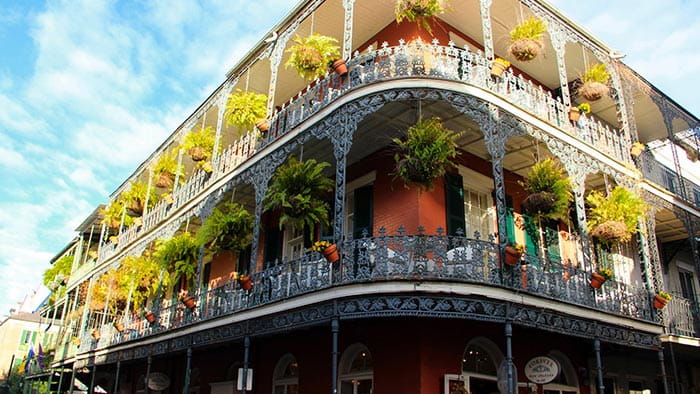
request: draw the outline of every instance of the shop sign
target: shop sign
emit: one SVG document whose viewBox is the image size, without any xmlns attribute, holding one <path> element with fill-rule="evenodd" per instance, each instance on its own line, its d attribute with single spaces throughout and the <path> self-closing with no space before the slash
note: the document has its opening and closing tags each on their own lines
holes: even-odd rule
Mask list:
<svg viewBox="0 0 700 394">
<path fill-rule="evenodd" d="M 524 369 L 525 375 L 529 381 L 538 384 L 545 384 L 550 382 L 556 378 L 559 373 L 559 364 L 550 357 L 540 356 L 539 357 L 535 357 L 528 361 Z"/>
<path fill-rule="evenodd" d="M 168 388 L 170 384 L 170 380 L 168 376 L 163 373 L 158 372 L 154 372 L 149 374 L 148 379 L 148 389 L 155 391 L 162 391 Z"/>
</svg>

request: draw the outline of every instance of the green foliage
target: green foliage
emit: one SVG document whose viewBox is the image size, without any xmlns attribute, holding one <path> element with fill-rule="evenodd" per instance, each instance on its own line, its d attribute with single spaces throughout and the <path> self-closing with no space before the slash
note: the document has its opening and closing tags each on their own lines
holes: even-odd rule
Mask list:
<svg viewBox="0 0 700 394">
<path fill-rule="evenodd" d="M 66 255 L 55 261 L 52 266 L 44 271 L 43 278 L 43 282 L 45 286 L 51 288 L 50 283 L 55 282 L 59 279 L 59 283 L 66 279 L 66 282 L 71 272 L 74 256 L 72 255 Z"/>
<path fill-rule="evenodd" d="M 395 16 L 397 23 L 401 23 L 404 19 L 409 21 L 418 23 L 418 26 L 423 26 L 429 34 L 432 34 L 432 30 L 429 22 L 430 18 L 434 17 L 445 12 L 442 0 L 397 0 L 395 7 Z"/>
<path fill-rule="evenodd" d="M 148 194 L 148 207 L 151 208 L 158 202 L 158 197 L 155 186 L 151 187 L 149 192 L 148 184 L 138 181 L 136 182 L 132 182 L 129 189 L 125 191 L 121 194 L 121 199 L 127 207 L 139 214 L 143 211 L 144 204 L 146 203 L 146 198 Z"/>
<path fill-rule="evenodd" d="M 540 19 L 534 17 L 530 17 L 518 25 L 509 33 L 512 41 L 515 41 L 523 39 L 542 40 L 544 34 L 547 30 L 545 22 Z"/>
<path fill-rule="evenodd" d="M 121 199 L 117 199 L 108 205 L 105 209 L 101 210 L 101 214 L 103 218 L 103 223 L 108 227 L 113 229 L 117 229 L 120 225 L 124 211 L 125 204 Z M 124 226 L 131 226 L 134 221 L 133 217 L 128 215 L 124 215 Z"/>
<path fill-rule="evenodd" d="M 303 38 L 297 36 L 294 40 L 295 44 L 285 51 L 291 55 L 285 64 L 287 68 L 292 67 L 304 78 L 308 80 L 314 80 L 323 76 L 326 74 L 329 62 L 336 59 L 340 56 L 340 52 L 337 39 L 315 33 Z"/>
<path fill-rule="evenodd" d="M 551 194 L 553 203 L 550 210 L 546 211 L 532 212 L 527 212 L 537 219 L 542 218 L 567 220 L 569 216 L 569 207 L 572 197 L 570 182 L 569 178 L 565 176 L 563 170 L 553 159 L 549 158 L 536 163 L 530 170 L 526 177 L 525 182 L 518 182 L 526 191 L 532 195 L 540 193 L 547 193 Z"/>
<path fill-rule="evenodd" d="M 201 148 L 203 152 L 205 161 L 211 159 L 215 144 L 216 132 L 210 125 L 200 130 L 192 130 L 186 134 L 182 142 L 182 149 L 188 152 L 188 154 L 192 155 L 191 150 L 194 148 Z M 222 148 L 220 144 L 218 153 L 221 153 Z"/>
<path fill-rule="evenodd" d="M 163 152 L 158 158 L 158 160 L 154 163 L 152 168 L 154 177 L 158 177 L 162 174 L 167 174 L 173 176 L 175 176 L 178 170 L 178 150 L 174 149 L 171 153 Z M 186 172 L 183 164 L 179 171 L 180 177 L 180 183 L 184 183 L 184 179 L 186 176 Z"/>
<path fill-rule="evenodd" d="M 186 232 L 167 240 L 162 239 L 157 242 L 156 250 L 154 255 L 164 274 L 163 282 L 165 286 L 171 285 L 177 281 L 179 277 L 184 277 L 190 286 L 190 289 L 196 271 L 199 246 L 195 238 L 188 232 Z"/>
<path fill-rule="evenodd" d="M 300 162 L 292 156 L 286 164 L 279 167 L 273 177 L 273 182 L 268 188 L 265 207 L 266 210 L 275 209 L 281 210 L 280 227 L 289 224 L 298 228 L 312 230 L 316 224 L 327 224 L 329 206 L 323 199 L 326 194 L 333 190 L 334 182 L 323 175 L 323 170 L 331 165 L 326 162 L 318 163 L 312 159 Z"/>
<path fill-rule="evenodd" d="M 124 307 L 128 293 L 120 284 L 120 279 L 121 275 L 117 268 L 113 268 L 99 277 L 94 283 L 90 297 L 90 309 L 99 311 L 104 310 L 105 305 L 110 313 L 114 313 L 119 309 Z"/>
<path fill-rule="evenodd" d="M 196 237 L 199 245 L 205 246 L 214 252 L 225 251 L 231 251 L 236 252 L 243 249 L 252 242 L 252 233 L 254 222 L 254 217 L 244 207 L 237 203 L 225 203 L 220 207 L 213 209 L 212 213 L 198 230 Z"/>
<path fill-rule="evenodd" d="M 123 259 L 118 270 L 119 274 L 119 282 L 118 286 L 127 293 L 131 292 L 131 311 L 139 309 L 144 303 L 148 297 L 156 294 L 158 288 L 159 282 L 160 267 L 156 260 L 148 254 L 140 256 L 128 256 Z"/>
<path fill-rule="evenodd" d="M 605 84 L 609 81 L 610 75 L 607 69 L 605 64 L 600 63 L 590 67 L 583 75 L 582 80 L 584 83 L 589 82 L 596 82 Z"/>
<path fill-rule="evenodd" d="M 244 92 L 237 88 L 236 92 L 231 94 L 228 99 L 226 106 L 226 119 L 227 125 L 234 125 L 244 129 L 249 129 L 257 122 L 267 117 L 267 96 L 264 94 L 259 94 L 252 92 Z"/>
<path fill-rule="evenodd" d="M 446 170 L 454 166 L 451 160 L 457 156 L 456 143 L 459 134 L 444 127 L 439 118 L 434 117 L 429 119 L 420 119 L 416 125 L 410 127 L 403 139 L 397 138 L 392 139 L 399 151 L 394 156 L 396 163 L 396 170 L 395 174 L 403 179 L 405 183 L 412 183 L 428 190 L 432 189 L 434 179 L 445 174 Z"/>
<path fill-rule="evenodd" d="M 608 197 L 604 196 L 600 191 L 593 191 L 586 197 L 586 201 L 590 207 L 588 214 L 588 230 L 592 231 L 601 224 L 608 222 L 618 222 L 623 223 L 626 227 L 626 235 L 618 241 L 625 242 L 630 240 L 632 234 L 638 232 L 637 222 L 639 217 L 643 216 L 648 209 L 647 204 L 633 192 L 617 185 L 610 193 Z"/>
</svg>

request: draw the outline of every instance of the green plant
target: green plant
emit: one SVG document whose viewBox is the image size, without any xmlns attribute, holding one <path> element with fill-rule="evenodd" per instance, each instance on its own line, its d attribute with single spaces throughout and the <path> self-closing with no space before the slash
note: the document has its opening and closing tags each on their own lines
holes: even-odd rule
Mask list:
<svg viewBox="0 0 700 394">
<path fill-rule="evenodd" d="M 153 164 L 152 168 L 155 185 L 162 188 L 171 189 L 173 186 L 176 175 L 178 172 L 178 150 L 176 149 L 169 153 L 164 152 L 159 156 L 157 161 Z M 179 183 L 183 185 L 186 175 L 184 165 L 179 165 Z"/>
<path fill-rule="evenodd" d="M 124 210 L 125 208 L 124 203 L 121 199 L 117 199 L 112 202 L 105 208 L 100 211 L 103 218 L 101 222 L 108 227 L 114 229 L 118 229 L 120 225 L 123 217 L 124 221 L 124 226 L 131 226 L 134 221 L 133 217 L 125 214 Z"/>
<path fill-rule="evenodd" d="M 584 103 L 586 102 L 579 104 L 576 108 L 580 111 L 585 114 L 589 114 L 591 111 L 591 107 L 589 103 Z"/>
<path fill-rule="evenodd" d="M 44 271 L 43 276 L 43 281 L 44 285 L 50 288 L 50 283 L 53 282 L 63 286 L 71 272 L 74 256 L 70 255 L 65 255 L 59 259 L 54 262 L 52 266 Z"/>
<path fill-rule="evenodd" d="M 549 158 L 536 163 L 531 169 L 526 177 L 525 182 L 517 182 L 530 194 L 522 203 L 524 212 L 537 219 L 541 218 L 566 220 L 569 215 L 569 207 L 572 197 L 570 182 L 569 178 L 565 176 L 563 170 L 553 159 Z"/>
<path fill-rule="evenodd" d="M 396 164 L 396 175 L 403 179 L 405 183 L 412 183 L 428 190 L 432 189 L 434 179 L 445 174 L 446 170 L 454 166 L 451 160 L 458 155 L 456 140 L 459 134 L 444 127 L 439 118 L 434 117 L 429 119 L 422 119 L 408 129 L 404 138 L 394 138 L 393 141 L 397 147 L 398 151 L 394 156 Z"/>
<path fill-rule="evenodd" d="M 159 285 L 160 267 L 156 260 L 147 252 L 140 256 L 128 256 L 123 259 L 118 270 L 119 275 L 118 286 L 124 291 L 131 294 L 131 310 L 137 310 L 143 305 L 148 297 L 156 294 Z"/>
<path fill-rule="evenodd" d="M 315 33 L 303 38 L 297 36 L 294 40 L 295 44 L 285 51 L 291 55 L 285 64 L 286 67 L 293 67 L 304 79 L 313 80 L 319 78 L 325 75 L 327 71 L 327 66 L 330 61 L 338 58 L 340 54 L 339 47 L 336 43 L 339 41 L 334 38 Z"/>
<path fill-rule="evenodd" d="M 601 63 L 590 67 L 584 74 L 582 77 L 582 80 L 584 83 L 589 82 L 596 82 L 606 84 L 611 76 L 607 70 L 606 65 Z"/>
<path fill-rule="evenodd" d="M 197 131 L 193 130 L 186 134 L 182 142 L 182 147 L 190 156 L 195 161 L 203 161 L 211 159 L 213 154 L 216 135 L 215 131 L 210 125 Z M 218 154 L 221 150 L 221 145 L 220 145 Z"/>
<path fill-rule="evenodd" d="M 110 313 L 114 313 L 119 309 L 123 309 L 128 295 L 124 288 L 120 286 L 120 273 L 118 269 L 114 268 L 99 276 L 93 285 L 90 300 L 90 309 L 100 311 L 106 308 Z"/>
<path fill-rule="evenodd" d="M 605 269 L 601 269 L 597 270 L 597 273 L 601 276 L 605 278 L 606 280 L 610 280 L 614 277 L 613 273 L 611 269 L 603 268 Z"/>
<path fill-rule="evenodd" d="M 669 293 L 662 291 L 661 291 L 655 294 L 661 298 L 666 299 L 664 300 L 669 301 L 673 298 L 672 297 Z"/>
<path fill-rule="evenodd" d="M 317 163 L 314 159 L 299 161 L 292 157 L 285 164 L 279 167 L 273 177 L 272 183 L 269 187 L 265 199 L 265 210 L 276 209 L 281 210 L 280 227 L 281 229 L 286 223 L 301 229 L 313 229 L 316 224 L 327 224 L 329 205 L 324 199 L 326 194 L 333 190 L 334 182 L 323 174 L 323 170 L 331 165 L 326 162 Z"/>
<path fill-rule="evenodd" d="M 215 252 L 224 251 L 231 251 L 236 252 L 245 248 L 252 240 L 252 233 L 254 222 L 254 216 L 238 203 L 225 203 L 220 207 L 214 208 L 211 215 L 205 221 L 198 231 L 196 236 L 198 244 L 206 247 Z"/>
<path fill-rule="evenodd" d="M 149 186 L 145 182 L 132 182 L 129 189 L 125 191 L 121 194 L 121 198 L 127 208 L 127 211 L 133 216 L 140 216 L 143 212 L 146 201 L 148 198 L 148 207 L 151 208 L 158 202 L 158 196 L 155 190 L 155 187 L 151 187 L 149 192 Z"/>
<path fill-rule="evenodd" d="M 603 245 L 608 246 L 631 240 L 631 235 L 638 232 L 637 221 L 648 209 L 647 204 L 633 192 L 617 185 L 606 198 L 600 191 L 593 191 L 586 197 L 586 201 L 590 207 L 588 214 L 588 229 L 594 237 L 598 239 Z"/>
<path fill-rule="evenodd" d="M 234 125 L 244 129 L 249 129 L 257 122 L 267 117 L 267 96 L 264 94 L 260 94 L 252 92 L 247 92 L 237 89 L 235 93 L 230 94 L 226 106 L 225 116 L 227 125 Z"/>
<path fill-rule="evenodd" d="M 166 240 L 162 239 L 157 242 L 156 249 L 154 256 L 164 273 L 163 280 L 164 285 L 167 286 L 174 284 L 178 279 L 184 277 L 189 289 L 192 289 L 192 283 L 196 272 L 198 256 L 199 246 L 195 238 L 188 232 L 186 232 Z"/>
<path fill-rule="evenodd" d="M 530 17 L 515 27 L 509 34 L 512 42 L 509 49 L 512 55 L 521 61 L 529 61 L 535 58 L 543 48 L 542 40 L 544 34 L 547 30 L 545 22 L 540 19 L 534 17 Z"/>
<path fill-rule="evenodd" d="M 434 17 L 445 12 L 444 1 L 438 0 L 397 0 L 395 7 L 395 17 L 397 23 L 401 23 L 404 19 L 409 21 L 418 23 L 418 26 L 423 26 L 430 35 L 432 31 L 429 20 Z"/>
</svg>

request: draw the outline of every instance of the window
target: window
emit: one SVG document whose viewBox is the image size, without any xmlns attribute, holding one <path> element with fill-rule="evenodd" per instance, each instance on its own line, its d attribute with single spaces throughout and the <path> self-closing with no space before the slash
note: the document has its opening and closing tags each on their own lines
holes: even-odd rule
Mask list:
<svg viewBox="0 0 700 394">
<path fill-rule="evenodd" d="M 372 236 L 373 226 L 373 188 L 372 184 L 376 177 L 376 172 L 373 171 L 358 178 L 348 183 L 346 187 L 345 207 L 344 230 L 343 232 L 346 238 L 352 236 L 354 239 L 363 237 L 364 233 L 368 236 Z"/>
<path fill-rule="evenodd" d="M 497 385 L 497 374 L 498 366 L 504 359 L 502 354 L 496 345 L 488 339 L 479 337 L 470 341 L 464 351 L 462 359 L 462 371 L 467 391 L 474 394 L 488 394 L 499 391 Z"/>
<path fill-rule="evenodd" d="M 460 166 L 459 172 L 462 179 L 462 191 L 464 207 L 464 229 L 465 235 L 470 238 L 474 236 L 475 232 L 479 232 L 481 239 L 488 239 L 489 234 L 495 234 L 495 209 L 492 195 L 493 191 L 493 183 L 492 179 L 475 171 Z"/>
<path fill-rule="evenodd" d="M 573 365 L 567 356 L 561 352 L 556 350 L 549 353 L 548 356 L 553 359 L 556 360 L 560 368 L 559 373 L 551 382 L 544 385 L 544 394 L 576 394 L 579 392 L 578 387 L 578 379 L 576 371 Z"/>
<path fill-rule="evenodd" d="M 273 394 L 298 394 L 298 365 L 294 356 L 288 353 L 279 360 L 273 374 Z"/>
<path fill-rule="evenodd" d="M 682 296 L 689 300 L 695 300 L 695 294 L 694 283 L 693 285 L 694 280 L 693 273 L 679 268 L 679 278 Z"/>
<path fill-rule="evenodd" d="M 341 357 L 339 381 L 340 381 L 340 394 L 372 394 L 373 390 L 373 359 L 368 349 L 365 345 L 357 343 L 348 347 Z"/>
<path fill-rule="evenodd" d="M 301 229 L 294 226 L 285 226 L 284 239 L 283 260 L 288 261 L 296 259 L 300 257 L 304 254 L 304 233 Z"/>
</svg>

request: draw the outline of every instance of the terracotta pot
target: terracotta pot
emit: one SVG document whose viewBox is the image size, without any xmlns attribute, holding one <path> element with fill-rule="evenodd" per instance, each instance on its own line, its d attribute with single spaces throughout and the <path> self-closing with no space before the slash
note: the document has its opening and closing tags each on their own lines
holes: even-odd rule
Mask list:
<svg viewBox="0 0 700 394">
<path fill-rule="evenodd" d="M 332 244 L 326 248 L 322 251 L 322 253 L 327 260 L 328 262 L 332 263 L 336 262 L 340 259 L 336 244 Z"/>
<path fill-rule="evenodd" d="M 581 116 L 581 112 L 578 108 L 574 107 L 569 109 L 569 119 L 574 122 L 578 121 L 579 120 Z"/>
<path fill-rule="evenodd" d="M 205 156 L 203 148 L 199 147 L 193 147 L 187 150 L 187 152 L 193 161 L 201 161 L 205 159 Z"/>
<path fill-rule="evenodd" d="M 196 301 L 194 296 L 188 295 L 182 299 L 182 303 L 189 309 L 194 309 L 196 306 Z"/>
<path fill-rule="evenodd" d="M 599 274 L 594 272 L 591 276 L 590 281 L 590 286 L 595 289 L 599 288 L 605 283 L 606 279 L 606 278 Z"/>
<path fill-rule="evenodd" d="M 264 133 L 268 131 L 269 129 L 269 123 L 267 119 L 261 119 L 255 123 L 255 125 L 260 131 Z"/>
<path fill-rule="evenodd" d="M 95 329 L 96 330 L 93 330 L 91 334 L 92 336 L 95 340 L 99 340 L 101 336 L 99 330 Z"/>
<path fill-rule="evenodd" d="M 154 313 L 149 311 L 144 314 L 145 319 L 150 323 L 154 323 L 155 321 L 155 317 Z"/>
<path fill-rule="evenodd" d="M 242 289 L 248 291 L 252 289 L 253 285 L 251 281 L 251 279 L 249 275 L 244 275 L 246 276 L 241 276 L 238 281 Z"/>
<path fill-rule="evenodd" d="M 645 147 L 637 145 L 632 145 L 630 152 L 630 153 L 632 157 L 636 157 L 640 156 L 643 152 Z"/>
<path fill-rule="evenodd" d="M 336 73 L 337 74 L 342 77 L 347 75 L 348 74 L 348 70 L 346 62 L 342 59 L 339 59 L 332 63 L 331 67 Z"/>
<path fill-rule="evenodd" d="M 491 69 L 491 75 L 495 77 L 500 77 L 507 68 L 503 63 L 493 61 Z"/>
<path fill-rule="evenodd" d="M 654 308 L 659 309 L 663 309 L 666 305 L 668 301 L 668 300 L 664 298 L 659 295 L 655 295 L 653 302 L 653 304 Z"/>
<path fill-rule="evenodd" d="M 120 322 L 115 322 L 114 325 L 115 329 L 120 333 L 122 333 L 124 330 L 124 324 Z"/>
<path fill-rule="evenodd" d="M 522 253 L 518 252 L 515 248 L 511 246 L 507 246 L 505 250 L 506 252 L 505 256 L 505 261 L 507 265 L 513 266 L 517 265 L 519 263 L 522 256 Z"/>
</svg>

